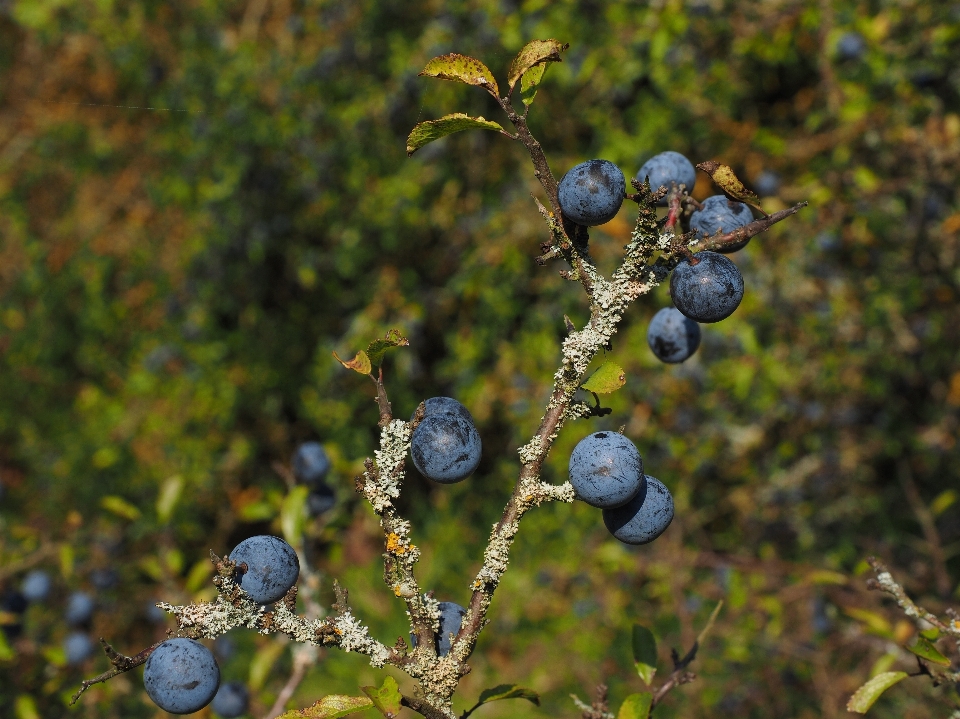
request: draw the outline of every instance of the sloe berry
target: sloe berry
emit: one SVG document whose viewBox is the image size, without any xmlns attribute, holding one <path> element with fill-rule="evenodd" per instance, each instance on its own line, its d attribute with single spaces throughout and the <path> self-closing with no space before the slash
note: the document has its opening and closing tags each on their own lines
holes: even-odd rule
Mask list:
<svg viewBox="0 0 960 719">
<path fill-rule="evenodd" d="M 439 627 L 436 648 L 438 656 L 445 656 L 449 653 L 451 646 L 450 634 L 456 635 L 461 628 L 462 620 L 466 613 L 465 608 L 458 604 L 453 602 L 439 602 L 438 607 L 440 612 Z"/>
<path fill-rule="evenodd" d="M 629 501 L 644 489 L 643 465 L 641 456 L 634 444 L 625 436 L 616 432 L 602 431 L 588 435 L 578 443 L 571 454 L 569 462 L 569 476 L 577 497 L 591 506 L 602 508 L 617 507 Z"/>
<path fill-rule="evenodd" d="M 698 349 L 701 338 L 701 331 L 698 324 L 685 316 L 674 307 L 660 309 L 655 315 L 648 326 L 647 339 L 648 345 L 657 358 L 666 363 L 680 363 L 689 358 Z"/>
<path fill-rule="evenodd" d="M 591 160 L 577 165 L 566 173 L 559 183 L 558 198 L 564 216 L 579 225 L 588 226 L 602 225 L 615 217 L 621 206 L 625 196 L 625 179 L 622 172 L 614 163 L 604 160 Z"/>
<path fill-rule="evenodd" d="M 266 535 L 257 535 L 244 540 L 234 548 L 229 557 L 234 563 L 247 563 L 247 570 L 243 573 L 239 583 L 242 589 L 258 604 L 269 604 L 282 598 L 298 579 L 300 567 L 296 552 L 288 543 L 277 537 Z"/>
<path fill-rule="evenodd" d="M 336 502 L 336 498 L 333 489 L 326 484 L 322 482 L 312 488 L 307 498 L 307 508 L 310 516 L 317 517 L 327 512 L 335 506 Z"/>
<path fill-rule="evenodd" d="M 68 664 L 74 665 L 81 663 L 89 657 L 93 651 L 93 643 L 85 633 L 81 632 L 72 632 L 64 639 L 63 648 Z"/>
<path fill-rule="evenodd" d="M 247 712 L 249 701 L 249 693 L 245 683 L 238 681 L 232 681 L 221 684 L 213 699 L 211 707 L 214 713 L 226 719 L 233 719 L 242 715 Z"/>
<path fill-rule="evenodd" d="M 472 423 L 466 420 L 459 414 L 441 413 L 428 416 L 418 425 L 411 438 L 411 454 L 415 467 L 428 479 L 444 484 L 455 483 L 466 479 L 476 468 L 480 462 L 482 448 L 480 436 Z"/>
<path fill-rule="evenodd" d="M 736 265 L 728 258 L 715 252 L 701 251 L 695 255 L 696 264 L 691 264 L 687 259 L 682 260 L 673 271 L 670 280 L 670 290 L 673 302 L 679 311 L 697 323 L 711 323 L 720 321 L 734 312 L 742 300 L 744 289 L 743 279 Z"/>
<path fill-rule="evenodd" d="M 146 662 L 143 675 L 145 688 L 152 701 L 165 711 L 176 714 L 186 714 L 198 711 L 211 702 L 220 684 L 220 669 L 212 653 L 203 645 L 193 639 L 175 638 L 163 642 L 151 654 Z"/>
<path fill-rule="evenodd" d="M 81 591 L 76 591 L 69 596 L 64 617 L 66 622 L 71 625 L 79 625 L 84 624 L 89 621 L 95 608 L 95 599 L 90 595 Z"/>
<path fill-rule="evenodd" d="M 468 409 L 461 403 L 455 399 L 448 397 L 433 397 L 424 401 L 424 417 L 439 414 L 454 414 L 460 416 L 471 424 L 474 424 L 474 420 Z M 411 417 L 411 422 L 416 412 L 416 409 Z"/>
<path fill-rule="evenodd" d="M 21 592 L 28 602 L 39 602 L 44 600 L 48 596 L 52 586 L 52 581 L 50 576 L 46 571 L 39 569 L 31 570 L 25 577 L 21 585 Z"/>
<path fill-rule="evenodd" d="M 331 468 L 331 463 L 322 445 L 311 441 L 298 446 L 292 458 L 292 470 L 295 477 L 300 483 L 311 485 L 321 482 Z"/>
<path fill-rule="evenodd" d="M 639 495 L 621 507 L 604 509 L 602 514 L 604 523 L 613 536 L 624 543 L 637 545 L 651 542 L 662 534 L 670 524 L 674 516 L 674 505 L 672 495 L 663 483 L 651 476 L 646 476 L 646 492 Z"/>
<path fill-rule="evenodd" d="M 717 232 L 728 233 L 740 228 L 753 221 L 753 217 L 748 206 L 740 202 L 729 200 L 722 194 L 709 197 L 703 201 L 701 210 L 697 210 L 692 213 L 690 221 L 691 230 L 696 231 L 699 237 L 711 236 Z M 716 249 L 717 252 L 730 253 L 743 248 L 748 243 L 750 238 Z"/>
<path fill-rule="evenodd" d="M 696 181 L 696 170 L 694 166 L 683 154 L 673 151 L 665 151 L 653 156 L 644 163 L 638 172 L 636 178 L 641 184 L 648 176 L 651 190 L 655 191 L 661 186 L 671 189 L 672 184 L 685 185 L 688 193 L 692 192 Z M 664 197 L 657 204 L 661 206 L 666 206 L 668 198 Z"/>
</svg>

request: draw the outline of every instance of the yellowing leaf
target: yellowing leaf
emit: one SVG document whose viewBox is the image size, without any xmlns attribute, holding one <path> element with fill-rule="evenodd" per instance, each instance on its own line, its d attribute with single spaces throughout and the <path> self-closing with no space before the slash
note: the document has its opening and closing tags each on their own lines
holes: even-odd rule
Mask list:
<svg viewBox="0 0 960 719">
<path fill-rule="evenodd" d="M 865 714 L 884 691 L 908 676 L 906 672 L 884 672 L 874 677 L 861 686 L 848 701 L 847 710 L 851 712 Z"/>
<path fill-rule="evenodd" d="M 642 692 L 629 695 L 624 700 L 618 712 L 617 719 L 648 719 L 650 713 L 653 696 L 650 692 Z"/>
<path fill-rule="evenodd" d="M 729 166 L 713 161 L 705 161 L 695 166 L 707 173 L 711 178 L 724 192 L 727 196 L 735 200 L 740 201 L 760 211 L 763 215 L 767 216 L 760 206 L 758 196 L 743 185 Z"/>
<path fill-rule="evenodd" d="M 947 658 L 938 651 L 930 640 L 922 636 L 919 636 L 915 645 L 906 647 L 906 649 L 921 658 L 942 666 L 951 666 L 951 660 Z"/>
<path fill-rule="evenodd" d="M 388 719 L 392 719 L 399 714 L 401 706 L 401 696 L 397 682 L 392 676 L 387 676 L 384 681 L 381 687 L 367 686 L 361 687 L 362 691 L 370 698 L 376 708 Z"/>
<path fill-rule="evenodd" d="M 282 501 L 280 517 L 282 530 L 284 537 L 289 544 L 296 546 L 300 544 L 303 527 L 306 521 L 306 505 L 310 487 L 303 485 L 298 485 L 291 490 Z"/>
<path fill-rule="evenodd" d="M 851 607 L 842 609 L 845 614 L 866 624 L 869 629 L 875 633 L 880 635 L 889 637 L 892 633 L 893 629 L 889 621 L 882 616 L 869 610 Z"/>
<path fill-rule="evenodd" d="M 132 521 L 138 519 L 141 515 L 140 510 L 135 506 L 118 496 L 114 495 L 110 495 L 102 498 L 100 503 L 101 507 L 119 516 Z"/>
<path fill-rule="evenodd" d="M 289 642 L 284 638 L 277 640 L 271 641 L 257 651 L 250 663 L 248 684 L 251 692 L 258 692 L 263 686 L 273 666 L 287 647 Z"/>
<path fill-rule="evenodd" d="M 546 62 L 562 62 L 559 53 L 569 48 L 569 43 L 562 43 L 554 39 L 548 40 L 533 40 L 525 45 L 511 63 L 508 74 L 508 85 L 512 90 L 518 80 L 531 68 Z"/>
<path fill-rule="evenodd" d="M 608 361 L 602 364 L 581 386 L 582 389 L 597 394 L 604 394 L 611 393 L 622 387 L 625 383 L 625 374 L 623 369 L 615 363 Z"/>
<path fill-rule="evenodd" d="M 334 719 L 367 709 L 373 706 L 372 700 L 366 696 L 358 697 L 342 695 L 330 695 L 323 698 L 311 706 L 300 710 L 290 710 L 281 715 L 276 719 Z"/>
<path fill-rule="evenodd" d="M 409 134 L 406 145 L 406 151 L 409 156 L 422 147 L 431 142 L 457 132 L 469 129 L 484 129 L 496 131 L 503 131 L 502 126 L 493 121 L 489 121 L 482 117 L 471 117 L 462 113 L 454 113 L 432 121 L 427 121 L 417 124 Z"/>
<path fill-rule="evenodd" d="M 429 61 L 420 75 L 461 82 L 476 86 L 483 87 L 496 96 L 499 96 L 499 90 L 495 79 L 491 71 L 480 61 L 474 58 L 456 53 L 452 53 L 436 57 Z"/>
<path fill-rule="evenodd" d="M 158 520 L 161 524 L 166 524 L 169 520 L 181 494 L 184 484 L 183 478 L 179 475 L 174 475 L 165 480 L 160 489 L 156 504 L 156 509 Z"/>
<path fill-rule="evenodd" d="M 370 343 L 366 349 L 366 353 L 372 365 L 379 367 L 387 350 L 395 347 L 408 346 L 410 342 L 396 329 L 391 329 L 386 334 L 384 338 L 376 340 Z"/>
<path fill-rule="evenodd" d="M 348 361 L 341 360 L 334 350 L 333 355 L 345 368 L 353 370 L 361 374 L 369 375 L 372 369 L 372 365 L 368 356 L 365 351 L 360 350 L 352 360 Z"/>
</svg>

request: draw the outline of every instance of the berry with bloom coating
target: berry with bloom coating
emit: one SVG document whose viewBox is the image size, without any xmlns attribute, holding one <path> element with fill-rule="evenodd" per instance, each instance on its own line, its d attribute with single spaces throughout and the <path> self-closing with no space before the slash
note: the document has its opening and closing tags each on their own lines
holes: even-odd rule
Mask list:
<svg viewBox="0 0 960 719">
<path fill-rule="evenodd" d="M 411 454 L 415 467 L 427 478 L 440 483 L 455 483 L 466 479 L 476 468 L 480 462 L 482 448 L 480 436 L 473 424 L 458 414 L 438 413 L 424 418 L 413 433 L 411 440 Z"/>
<path fill-rule="evenodd" d="M 298 579 L 300 567 L 296 552 L 288 543 L 277 537 L 266 535 L 257 535 L 242 541 L 230 554 L 229 559 L 239 564 L 246 563 L 247 569 L 242 575 L 239 583 L 242 589 L 257 603 L 264 604 L 275 602 L 282 598 Z"/>
<path fill-rule="evenodd" d="M 233 719 L 242 715 L 247 712 L 249 701 L 249 693 L 245 683 L 238 681 L 232 681 L 222 684 L 213 699 L 211 706 L 214 713 L 226 719 Z"/>
<path fill-rule="evenodd" d="M 24 597 L 30 602 L 39 602 L 44 600 L 48 596 L 52 586 L 52 581 L 50 576 L 46 571 L 39 569 L 30 571 L 25 577 L 21 585 L 21 591 Z"/>
<path fill-rule="evenodd" d="M 321 482 L 331 468 L 331 463 L 322 445 L 316 442 L 307 442 L 298 446 L 292 459 L 292 469 L 295 477 L 300 483 L 313 485 Z"/>
<path fill-rule="evenodd" d="M 439 630 L 437 634 L 437 643 L 436 648 L 438 656 L 445 656 L 449 653 L 451 646 L 450 634 L 456 636 L 461 627 L 462 620 L 466 613 L 465 608 L 458 604 L 453 602 L 438 602 L 438 608 L 440 612 L 439 626 Z"/>
<path fill-rule="evenodd" d="M 663 483 L 654 477 L 646 476 L 646 495 L 639 495 L 626 504 L 618 508 L 606 509 L 602 512 L 604 522 L 609 531 L 619 540 L 625 543 L 637 545 L 651 542 L 662 534 L 670 524 L 674 516 L 674 505 L 672 495 Z"/>
<path fill-rule="evenodd" d="M 697 232 L 699 238 L 713 235 L 718 232 L 728 233 L 740 228 L 753 221 L 753 217 L 748 206 L 743 203 L 730 200 L 725 195 L 716 195 L 703 200 L 702 209 L 694 211 L 690 220 L 690 229 Z M 750 238 L 717 249 L 716 252 L 729 253 L 734 252 L 746 246 Z"/>
<path fill-rule="evenodd" d="M 81 632 L 73 632 L 64 639 L 63 645 L 63 649 L 66 656 L 67 663 L 73 665 L 82 663 L 85 660 L 92 654 L 94 648 L 93 643 L 85 633 Z"/>
<path fill-rule="evenodd" d="M 325 483 L 321 482 L 312 489 L 307 498 L 307 509 L 311 517 L 317 517 L 331 510 L 336 505 L 336 498 L 333 489 Z"/>
<path fill-rule="evenodd" d="M 649 325 L 647 335 L 648 345 L 658 359 L 666 363 L 680 363 L 689 358 L 698 349 L 701 338 L 701 331 L 698 324 L 685 316 L 674 307 L 660 309 L 654 316 Z"/>
<path fill-rule="evenodd" d="M 433 397 L 424 401 L 424 417 L 439 414 L 454 414 L 460 416 L 472 424 L 474 424 L 474 420 L 468 409 L 461 403 L 455 399 L 448 397 Z M 411 422 L 416 412 L 416 409 L 411 416 Z"/>
<path fill-rule="evenodd" d="M 209 704 L 215 695 L 220 683 L 219 667 L 212 653 L 203 645 L 193 639 L 175 638 L 163 642 L 149 655 L 144 670 L 144 686 L 151 700 L 163 710 L 176 714 L 194 713 Z"/>
<path fill-rule="evenodd" d="M 70 595 L 64 617 L 67 623 L 71 625 L 77 625 L 84 624 L 91 619 L 95 606 L 95 599 L 90 595 L 81 591 L 76 591 Z"/>
<path fill-rule="evenodd" d="M 603 431 L 590 434 L 578 443 L 571 454 L 569 462 L 569 477 L 578 498 L 594 507 L 603 508 L 617 507 L 629 501 L 644 489 L 643 461 L 634 444 L 623 435 L 616 432 Z"/>
<path fill-rule="evenodd" d="M 673 151 L 665 151 L 654 156 L 645 162 L 638 172 L 636 178 L 641 184 L 648 176 L 651 190 L 656 191 L 661 185 L 672 190 L 672 184 L 684 184 L 688 193 L 692 192 L 696 181 L 696 170 L 693 164 L 681 153 Z M 662 206 L 667 205 L 667 200 L 666 196 L 656 203 Z"/>
<path fill-rule="evenodd" d="M 744 289 L 743 279 L 736 265 L 729 259 L 721 254 L 708 251 L 701 251 L 694 256 L 695 264 L 685 259 L 678 264 L 671 275 L 670 282 L 670 291 L 673 302 L 677 309 L 686 316 L 698 323 L 711 323 L 720 321 L 734 312 L 742 300 Z"/>
<path fill-rule="evenodd" d="M 575 166 L 561 179 L 558 189 L 558 197 L 562 212 L 566 218 L 580 225 L 587 226 L 603 225 L 615 217 L 621 206 L 625 196 L 625 181 L 622 171 L 614 164 L 605 160 L 591 160 Z"/>
</svg>

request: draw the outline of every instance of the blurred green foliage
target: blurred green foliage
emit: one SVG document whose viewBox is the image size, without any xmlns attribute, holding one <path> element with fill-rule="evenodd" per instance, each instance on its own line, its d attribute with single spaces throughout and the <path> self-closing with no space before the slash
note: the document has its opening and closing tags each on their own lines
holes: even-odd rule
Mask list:
<svg viewBox="0 0 960 719">
<path fill-rule="evenodd" d="M 557 361 L 566 313 L 579 326 L 588 316 L 578 287 L 533 261 L 546 234 L 529 195 L 540 192 L 522 147 L 494 133 L 467 132 L 431 144 L 407 160 L 404 141 L 414 123 L 457 111 L 502 121 L 493 100 L 477 89 L 416 76 L 430 58 L 453 50 L 480 58 L 503 80 L 508 62 L 527 39 L 552 37 L 571 44 L 562 63 L 550 66 L 529 117 L 557 175 L 585 159 L 602 156 L 633 175 L 647 157 L 666 149 L 729 163 L 749 185 L 771 170 L 781 185 L 761 200 L 768 212 L 806 198 L 811 206 L 733 256 L 746 277 L 746 297 L 732 318 L 706 328 L 699 354 L 679 367 L 661 365 L 645 346 L 646 323 L 669 300 L 664 286 L 634 307 L 608 357 L 626 370 L 627 385 L 608 399 L 612 415 L 565 428 L 550 459 L 549 479 L 564 480 L 569 451 L 586 432 L 622 426 L 677 501 L 677 519 L 656 543 L 636 549 L 617 544 L 588 506 L 547 506 L 528 516 L 456 706 L 470 707 L 483 688 L 512 682 L 538 690 L 544 703 L 499 702 L 480 710 L 490 717 L 577 716 L 569 696 L 608 681 L 613 705 L 642 687 L 631 666 L 630 627 L 637 621 L 653 628 L 665 677 L 668 647 L 687 648 L 719 598 L 727 603 L 693 668 L 700 678 L 671 693 L 657 717 L 839 717 L 851 692 L 873 673 L 916 666 L 890 642 L 908 642 L 915 629 L 863 586 L 864 555 L 878 553 L 932 610 L 960 597 L 960 450 L 957 443 L 960 373 L 957 170 L 960 165 L 960 4 L 919 0 L 456 1 L 225 0 L 1 0 L 0 22 L 0 590 L 16 589 L 27 567 L 42 566 L 56 577 L 53 597 L 29 609 L 0 652 L 0 715 L 28 719 L 68 715 L 64 703 L 82 680 L 107 668 L 105 657 L 65 666 L 63 604 L 68 590 L 89 589 L 94 570 L 114 567 L 120 583 L 96 592 L 99 607 L 89 632 L 132 654 L 164 634 L 144 613 L 148 600 L 186 601 L 212 596 L 208 551 L 222 553 L 250 534 L 281 531 L 284 468 L 297 442 L 318 438 L 334 459 L 338 509 L 304 530 L 327 605 L 333 576 L 347 586 L 359 615 L 383 641 L 407 633 L 402 607 L 382 584 L 377 520 L 352 492 L 352 481 L 378 437 L 371 384 L 336 363 L 396 326 L 411 340 L 384 363 L 395 412 L 404 417 L 426 396 L 454 395 L 473 411 L 485 446 L 475 477 L 454 487 L 431 487 L 411 470 L 402 501 L 424 553 L 418 576 L 443 599 L 464 603 L 487 535 L 511 489 L 519 448 L 537 425 Z M 264 715 L 291 671 L 286 642 L 246 633 L 222 666 L 224 678 L 251 681 L 254 716 Z M 300 687 L 292 706 L 383 681 L 359 656 L 325 654 Z M 156 717 L 136 671 L 89 691 L 71 716 Z M 870 709 L 877 718 L 943 715 L 956 693 L 908 679 Z M 600 267 L 611 269 L 632 225 L 627 202 L 617 219 L 591 233 Z M 843 57 L 837 43 L 853 31 L 865 40 L 861 57 Z M 702 172 L 694 196 L 715 193 Z"/>
</svg>

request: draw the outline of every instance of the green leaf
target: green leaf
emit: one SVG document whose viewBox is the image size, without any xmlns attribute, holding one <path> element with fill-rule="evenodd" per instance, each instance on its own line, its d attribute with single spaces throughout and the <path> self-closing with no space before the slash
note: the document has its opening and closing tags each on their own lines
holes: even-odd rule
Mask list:
<svg viewBox="0 0 960 719">
<path fill-rule="evenodd" d="M 952 489 L 947 489 L 938 495 L 933 501 L 930 506 L 930 511 L 935 517 L 938 516 L 948 509 L 958 498 L 958 494 L 956 490 Z"/>
<path fill-rule="evenodd" d="M 141 515 L 140 511 L 137 507 L 118 496 L 114 495 L 110 495 L 102 498 L 100 502 L 101 507 L 119 516 L 132 521 L 138 519 Z"/>
<path fill-rule="evenodd" d="M 178 475 L 174 475 L 165 480 L 161 486 L 156 503 L 156 510 L 159 523 L 164 524 L 168 523 L 181 494 L 184 484 L 182 476 Z"/>
<path fill-rule="evenodd" d="M 546 64 L 542 63 L 531 68 L 523 74 L 520 80 L 522 101 L 525 106 L 530 106 L 536 96 L 538 87 L 542 79 L 546 69 Z"/>
<path fill-rule="evenodd" d="M 482 117 L 471 117 L 462 113 L 454 113 L 433 121 L 427 121 L 417 124 L 408 136 L 406 150 L 409 156 L 422 147 L 431 142 L 457 132 L 469 129 L 486 129 L 496 131 L 503 131 L 502 126 L 493 121 L 489 121 Z"/>
<path fill-rule="evenodd" d="M 284 640 L 268 642 L 256 652 L 249 665 L 248 687 L 253 692 L 257 692 L 262 688 L 274 665 L 288 645 Z"/>
<path fill-rule="evenodd" d="M 512 91 L 517 81 L 531 68 L 547 62 L 562 62 L 559 53 L 569 48 L 569 43 L 561 43 L 553 38 L 548 40 L 533 40 L 525 45 L 511 63 L 508 74 L 508 85 Z"/>
<path fill-rule="evenodd" d="M 642 625 L 634 624 L 632 630 L 632 648 L 635 665 L 639 675 L 647 685 L 651 684 L 656 671 L 657 659 L 656 641 L 651 631 Z"/>
<path fill-rule="evenodd" d="M 372 370 L 372 365 L 368 356 L 365 352 L 361 350 L 355 356 L 353 360 L 347 361 L 341 360 L 334 350 L 333 355 L 345 368 L 353 370 L 361 374 L 370 375 Z"/>
<path fill-rule="evenodd" d="M 298 710 L 290 710 L 281 715 L 276 719 L 334 719 L 367 709 L 374 705 L 371 699 L 365 696 L 328 695 L 309 707 Z"/>
<path fill-rule="evenodd" d="M 931 641 L 935 641 L 940 635 L 940 630 L 936 627 L 931 627 L 931 628 L 920 632 L 919 635 Z"/>
<path fill-rule="evenodd" d="M 480 695 L 477 704 L 477 706 L 490 702 L 507 699 L 520 698 L 525 699 L 538 706 L 540 705 L 539 694 L 533 690 L 512 684 L 503 684 L 484 690 Z"/>
<path fill-rule="evenodd" d="M 401 335 L 399 330 L 395 329 L 391 329 L 386 334 L 384 338 L 376 340 L 370 343 L 366 349 L 366 353 L 372 365 L 379 367 L 382 363 L 385 353 L 391 348 L 409 345 L 409 341 Z"/>
<path fill-rule="evenodd" d="M 462 82 L 468 84 L 485 88 L 495 96 L 499 96 L 499 91 L 497 83 L 491 71 L 480 61 L 471 57 L 456 53 L 452 53 L 436 57 L 429 61 L 419 76 L 428 76 L 442 79 Z"/>
<path fill-rule="evenodd" d="M 617 719 L 648 719 L 650 713 L 653 696 L 651 692 L 642 692 L 629 695 L 624 700 L 618 712 Z"/>
<path fill-rule="evenodd" d="M 614 392 L 625 384 L 625 375 L 624 370 L 614 362 L 606 361 L 581 385 L 581 389 L 597 394 L 605 394 Z"/>
<path fill-rule="evenodd" d="M 847 703 L 847 711 L 865 714 L 882 693 L 889 688 L 908 676 L 906 672 L 884 672 L 869 680 L 858 689 Z"/>
<path fill-rule="evenodd" d="M 387 676 L 384 681 L 381 687 L 367 686 L 361 687 L 362 691 L 371 699 L 373 704 L 387 719 L 391 719 L 399 714 L 401 707 L 401 696 L 397 682 L 392 676 Z"/>
<path fill-rule="evenodd" d="M 304 485 L 297 485 L 284 498 L 282 502 L 280 516 L 282 532 L 286 541 L 291 545 L 296 546 L 300 544 L 304 525 L 306 520 L 306 513 L 305 509 L 310 489 Z"/>
<path fill-rule="evenodd" d="M 943 666 L 950 666 L 951 660 L 942 655 L 935 647 L 932 642 L 923 636 L 919 636 L 915 645 L 906 647 L 906 649 L 921 658 Z"/>
</svg>

